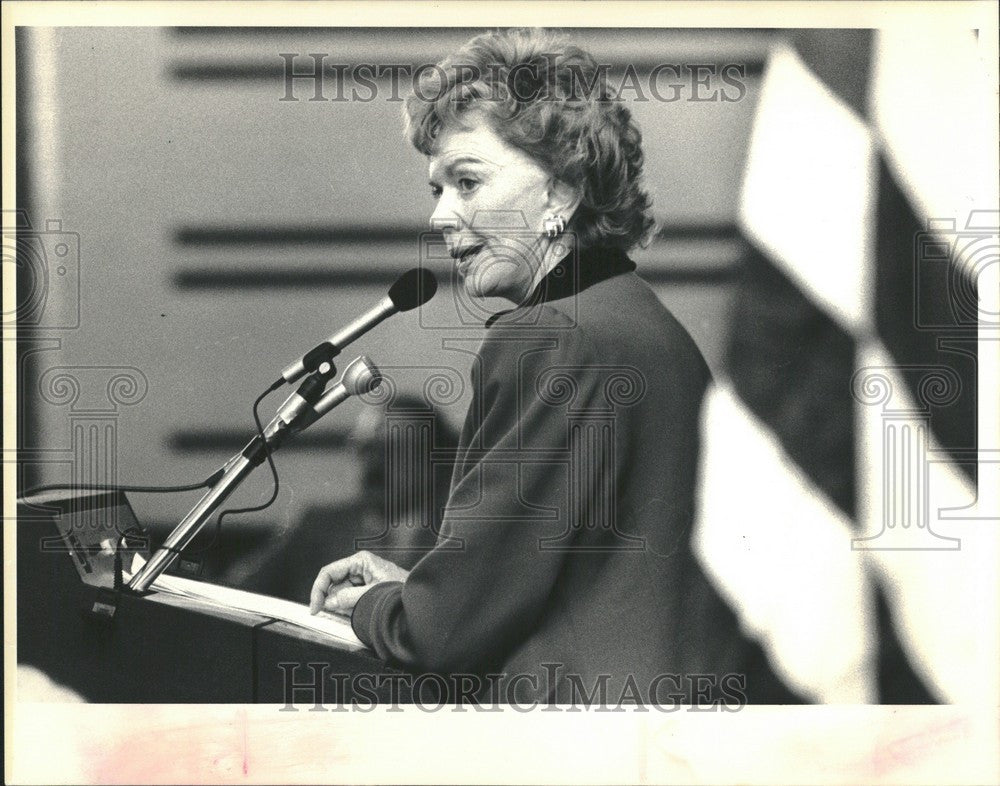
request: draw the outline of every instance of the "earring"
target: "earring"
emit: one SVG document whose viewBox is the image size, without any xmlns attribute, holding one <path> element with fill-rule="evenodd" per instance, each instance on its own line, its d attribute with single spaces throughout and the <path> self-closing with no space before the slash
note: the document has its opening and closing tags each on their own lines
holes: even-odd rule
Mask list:
<svg viewBox="0 0 1000 786">
<path fill-rule="evenodd" d="M 565 221 L 561 215 L 556 215 L 544 219 L 543 225 L 545 230 L 546 236 L 550 238 L 555 238 L 565 230 Z"/>
</svg>

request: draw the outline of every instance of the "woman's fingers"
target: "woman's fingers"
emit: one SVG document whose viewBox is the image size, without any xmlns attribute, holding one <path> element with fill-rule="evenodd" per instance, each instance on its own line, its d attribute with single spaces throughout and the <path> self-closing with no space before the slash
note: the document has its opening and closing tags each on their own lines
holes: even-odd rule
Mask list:
<svg viewBox="0 0 1000 786">
<path fill-rule="evenodd" d="M 321 568 L 313 585 L 310 598 L 310 613 L 315 614 L 322 608 L 324 602 L 333 586 L 349 580 L 352 573 L 357 573 L 358 563 L 358 555 L 356 554 L 331 563 Z"/>
<path fill-rule="evenodd" d="M 346 586 L 329 595 L 322 606 L 323 610 L 336 613 L 350 615 L 361 596 L 370 589 L 373 585 L 369 584 L 360 586 Z"/>
<path fill-rule="evenodd" d="M 312 615 L 324 608 L 328 599 L 348 589 L 356 588 L 360 591 L 354 594 L 358 597 L 372 584 L 384 581 L 405 581 L 409 572 L 385 559 L 366 551 L 360 551 L 350 556 L 331 563 L 321 569 L 312 588 L 309 607 Z M 352 610 L 356 599 L 349 604 Z"/>
<path fill-rule="evenodd" d="M 386 581 L 405 581 L 409 572 L 388 560 L 369 552 L 359 552 L 358 556 L 362 558 L 365 578 L 367 583 Z"/>
</svg>

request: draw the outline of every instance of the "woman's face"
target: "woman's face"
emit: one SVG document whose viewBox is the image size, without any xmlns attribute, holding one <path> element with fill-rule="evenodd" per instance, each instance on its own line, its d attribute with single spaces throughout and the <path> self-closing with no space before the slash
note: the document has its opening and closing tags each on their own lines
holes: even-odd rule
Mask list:
<svg viewBox="0 0 1000 786">
<path fill-rule="evenodd" d="M 429 160 L 429 181 L 437 205 L 431 219 L 432 228 L 442 231 L 463 286 L 472 297 L 498 296 L 519 303 L 528 295 L 550 242 L 545 235 L 543 222 L 550 212 L 549 198 L 551 177 L 529 156 L 498 137 L 484 118 L 473 114 L 464 119 L 469 128 L 445 129 L 438 137 L 435 149 Z"/>
</svg>

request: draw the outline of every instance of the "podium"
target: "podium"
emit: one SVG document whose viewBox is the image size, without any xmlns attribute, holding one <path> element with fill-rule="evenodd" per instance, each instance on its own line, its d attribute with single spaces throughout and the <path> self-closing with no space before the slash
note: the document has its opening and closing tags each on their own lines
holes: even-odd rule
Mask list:
<svg viewBox="0 0 1000 786">
<path fill-rule="evenodd" d="M 302 709 L 373 700 L 406 703 L 412 700 L 404 680 L 368 649 L 349 646 L 337 639 L 263 615 L 158 591 L 141 594 L 114 591 L 114 551 L 121 533 L 138 524 L 123 493 L 49 494 L 17 501 L 17 663 L 32 665 L 91 702 L 151 703 L 278 703 Z M 125 565 L 143 546 L 122 547 Z M 355 691 L 360 675 L 364 675 L 364 692 Z"/>
</svg>

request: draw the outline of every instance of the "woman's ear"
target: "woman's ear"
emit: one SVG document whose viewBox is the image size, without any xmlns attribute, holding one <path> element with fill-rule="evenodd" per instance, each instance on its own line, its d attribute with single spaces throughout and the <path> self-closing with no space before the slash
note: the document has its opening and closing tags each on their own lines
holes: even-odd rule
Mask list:
<svg viewBox="0 0 1000 786">
<path fill-rule="evenodd" d="M 549 182 L 547 194 L 547 202 L 548 212 L 553 215 L 561 215 L 568 224 L 579 205 L 582 198 L 582 191 L 553 176 Z"/>
</svg>

